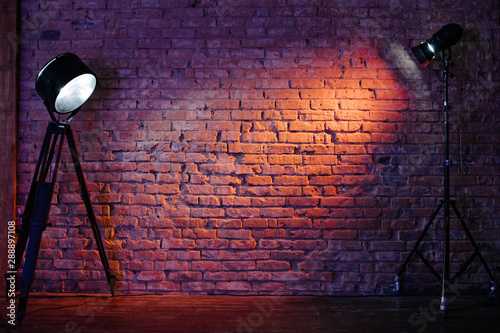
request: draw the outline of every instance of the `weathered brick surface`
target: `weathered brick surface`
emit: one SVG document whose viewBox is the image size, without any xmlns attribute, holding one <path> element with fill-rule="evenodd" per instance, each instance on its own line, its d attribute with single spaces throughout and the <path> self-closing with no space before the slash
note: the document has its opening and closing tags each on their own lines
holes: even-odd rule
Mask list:
<svg viewBox="0 0 500 333">
<path fill-rule="evenodd" d="M 424 69 L 416 63 L 409 47 L 425 40 L 446 23 L 457 23 L 466 28 L 463 38 L 453 49 L 455 77 L 450 80 L 452 181 L 451 191 L 491 269 L 500 264 L 499 133 L 499 9 L 496 1 L 320 1 L 284 0 L 214 1 L 208 0 L 148 1 L 22 1 L 21 4 L 18 205 L 23 208 L 49 116 L 33 87 L 38 70 L 55 55 L 68 51 L 78 54 L 98 75 L 101 86 L 72 123 L 110 265 L 120 274 L 116 291 L 125 293 L 246 294 L 381 294 L 392 280 L 443 194 L 443 83 L 440 77 L 442 63 L 439 58 Z M 50 218 L 52 224 L 44 234 L 34 290 L 105 292 L 107 287 L 70 159 L 65 149 Z M 409 265 L 403 287 L 410 292 L 435 290 L 437 283 L 424 265 L 417 261 Z M 442 219 L 430 229 L 423 250 L 439 272 L 442 255 Z M 481 266 L 475 262 L 459 281 L 472 288 L 488 288 L 488 278 Z M 454 257 L 454 271 L 472 249 L 460 233 Z M 457 235 L 454 220 L 452 240 Z"/>
</svg>

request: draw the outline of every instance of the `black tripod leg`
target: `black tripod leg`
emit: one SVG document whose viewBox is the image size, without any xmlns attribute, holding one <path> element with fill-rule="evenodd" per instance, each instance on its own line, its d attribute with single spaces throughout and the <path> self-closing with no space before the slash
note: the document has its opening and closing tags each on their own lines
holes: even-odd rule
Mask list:
<svg viewBox="0 0 500 333">
<path fill-rule="evenodd" d="M 22 223 L 20 232 L 16 243 L 15 256 L 15 272 L 19 269 L 27 243 L 30 230 L 30 223 L 35 205 L 36 196 L 39 185 L 38 177 L 40 173 L 47 175 L 45 171 L 41 169 L 46 169 L 47 161 L 53 159 L 48 155 L 54 153 L 54 148 L 50 151 L 50 144 L 54 133 L 52 124 L 47 127 L 47 128 L 35 171 L 25 207 L 22 217 Z"/>
<path fill-rule="evenodd" d="M 25 256 L 25 260 L 21 280 L 21 291 L 18 312 L 18 322 L 20 326 L 26 310 L 26 309 L 30 287 L 33 281 L 42 235 L 45 229 L 53 193 L 53 183 L 49 183 L 43 182 L 37 187 L 37 191 L 32 218 L 30 223 L 29 240 Z"/>
<path fill-rule="evenodd" d="M 54 123 L 50 123 L 47 129 L 29 195 L 27 204 L 23 218 L 23 225 L 21 231 L 21 243 L 16 248 L 16 265 L 20 265 L 23 253 L 25 249 L 27 240 L 29 238 L 28 246 L 25 255 L 25 261 L 21 278 L 21 295 L 18 310 L 19 326 L 25 314 L 27 303 L 29 290 L 34 277 L 38 255 L 42 234 L 46 227 L 52 199 L 64 138 L 64 127 L 61 127 Z M 55 161 L 52 160 L 57 152 Z M 52 175 L 49 174 L 52 169 Z"/>
<path fill-rule="evenodd" d="M 466 234 L 475 251 L 474 255 L 480 256 L 479 257 L 481 262 L 490 278 L 491 281 L 494 281 L 495 279 L 494 275 L 493 275 L 488 266 L 480 251 L 480 250 L 473 238 L 472 235 L 469 230 L 457 208 L 454 202 L 452 202 L 452 206 L 454 211 L 459 219 L 462 227 L 463 227 Z M 457 272 L 457 276 L 459 275 Z"/>
<path fill-rule="evenodd" d="M 45 225 L 32 225 L 30 232 L 29 241 L 26 252 L 26 257 L 25 262 L 23 267 L 23 271 L 21 279 L 21 290 L 18 308 L 18 324 L 21 325 L 27 306 L 29 290 L 33 281 L 36 267 L 37 259 L 39 251 L 41 240 L 42 234 L 45 228 Z"/>
<path fill-rule="evenodd" d="M 38 186 L 38 181 L 34 180 L 31 186 L 27 201 L 25 210 L 23 214 L 22 221 L 21 229 L 17 240 L 15 254 L 15 268 L 16 272 L 20 266 L 27 242 L 30 230 L 30 222 L 36 194 L 36 190 Z"/>
<path fill-rule="evenodd" d="M 15 258 L 14 267 L 13 271 L 17 271 L 21 264 L 28 240 L 30 232 L 30 225 L 31 219 L 33 212 L 33 208 L 35 205 L 35 201 L 37 190 L 39 186 L 39 181 L 33 180 L 29 193 L 24 213 L 23 212 L 21 229 L 16 243 L 15 254 Z M 36 178 L 37 171 L 35 175 Z M 8 275 L 6 273 L 6 278 Z"/>
<path fill-rule="evenodd" d="M 71 128 L 68 126 L 66 133 L 67 139 L 73 162 L 80 186 L 81 195 L 86 207 L 87 213 L 93 232 L 102 264 L 104 268 L 111 294 L 114 296 L 114 283 L 116 279 L 111 273 L 97 223 L 96 218 L 90 199 L 81 165 L 76 147 L 76 146 Z"/>
<path fill-rule="evenodd" d="M 30 190 L 27 201 L 26 207 L 22 217 L 22 222 L 21 229 L 19 232 L 16 244 L 15 251 L 14 267 L 13 271 L 17 272 L 21 264 L 24 252 L 25 251 L 30 231 L 30 222 L 36 193 L 36 189 L 38 186 L 38 182 L 33 180 Z M 9 294 L 9 283 L 7 283 L 6 293 Z M 11 276 L 10 274 L 5 274 L 6 279 Z"/>
<path fill-rule="evenodd" d="M 431 271 L 434 275 L 438 274 L 420 253 L 418 250 L 419 246 L 426 234 L 428 230 L 433 223 L 436 217 L 443 205 L 445 201 L 441 201 L 434 211 L 420 236 L 419 237 L 412 250 L 401 267 L 395 278 L 395 283 L 390 285 L 390 293 L 393 295 L 398 295 L 400 291 L 400 283 L 401 277 L 414 254 L 416 253 L 424 263 Z M 438 279 L 440 278 L 438 275 Z"/>
<path fill-rule="evenodd" d="M 477 255 L 478 256 L 490 279 L 491 283 L 491 288 L 489 296 L 490 300 L 495 303 L 498 303 L 497 286 L 497 282 L 495 277 L 488 266 L 484 258 L 481 253 L 479 248 L 463 219 L 455 204 L 455 202 L 451 202 L 451 205 L 460 222 L 461 226 L 463 227 L 466 234 L 475 251 L 462 267 L 459 270 L 453 278 L 452 281 L 464 272 L 474 259 Z"/>
</svg>

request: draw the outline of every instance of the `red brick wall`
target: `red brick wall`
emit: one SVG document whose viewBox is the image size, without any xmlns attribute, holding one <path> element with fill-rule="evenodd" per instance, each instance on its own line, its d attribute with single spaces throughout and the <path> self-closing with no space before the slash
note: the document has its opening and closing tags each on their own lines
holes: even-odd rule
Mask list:
<svg viewBox="0 0 500 333">
<path fill-rule="evenodd" d="M 425 68 L 417 64 L 409 48 L 428 38 L 447 23 L 462 24 L 465 36 L 453 48 L 455 78 L 450 81 L 451 121 L 452 192 L 491 269 L 500 264 L 499 131 L 499 10 L 497 1 L 371 1 L 265 0 L 87 1 L 22 1 L 18 187 L 18 206 L 24 206 L 49 115 L 33 88 L 38 70 L 55 55 L 69 51 L 77 54 L 97 73 L 101 86 L 72 122 L 91 195 L 112 268 L 122 276 L 116 286 L 119 293 L 288 294 L 381 294 L 390 284 L 443 194 L 443 102 L 442 61 L 438 59 Z M 33 290 L 73 292 L 107 292 L 106 282 L 66 148 L 50 215 L 51 226 L 45 231 Z M 440 285 L 417 259 L 409 267 L 403 287 L 407 292 L 435 290 Z M 440 272 L 441 254 L 442 219 L 429 230 L 424 252 Z M 488 289 L 489 279 L 481 265 L 475 262 L 459 281 L 472 288 Z M 453 271 L 472 249 L 457 230 L 456 220 L 452 226 Z"/>
</svg>

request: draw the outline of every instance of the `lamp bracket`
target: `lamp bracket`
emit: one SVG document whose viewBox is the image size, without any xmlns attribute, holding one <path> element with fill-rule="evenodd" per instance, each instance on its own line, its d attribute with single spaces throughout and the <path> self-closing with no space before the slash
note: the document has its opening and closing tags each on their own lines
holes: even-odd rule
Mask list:
<svg viewBox="0 0 500 333">
<path fill-rule="evenodd" d="M 77 114 L 81 107 L 78 108 L 72 111 L 66 120 L 62 121 L 58 120 L 55 115 L 55 110 L 53 109 L 53 105 L 54 105 L 50 100 L 46 100 L 45 102 L 44 100 L 44 105 L 45 105 L 52 120 L 53 121 L 56 123 L 63 124 L 69 124 L 70 122 L 76 114 Z"/>
</svg>

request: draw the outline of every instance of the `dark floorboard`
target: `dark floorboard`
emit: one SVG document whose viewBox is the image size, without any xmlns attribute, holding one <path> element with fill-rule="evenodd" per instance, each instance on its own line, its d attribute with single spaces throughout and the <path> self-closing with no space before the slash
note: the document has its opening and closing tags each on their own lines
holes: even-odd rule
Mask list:
<svg viewBox="0 0 500 333">
<path fill-rule="evenodd" d="M 223 296 L 166 296 L 152 295 L 130 296 L 99 296 L 32 294 L 29 300 L 27 312 L 20 328 L 8 324 L 7 309 L 7 300 L 3 299 L 1 307 L 2 321 L 2 331 L 9 332 L 67 333 L 102 332 L 112 333 L 141 332 L 344 332 L 384 332 L 500 332 L 500 308 L 489 303 L 488 298 L 480 296 L 463 296 L 456 298 L 448 297 L 448 310 L 446 318 L 442 318 L 439 308 L 439 297 L 391 297 L 387 296 L 351 297 L 327 297 L 289 296 L 285 297 Z"/>
</svg>

